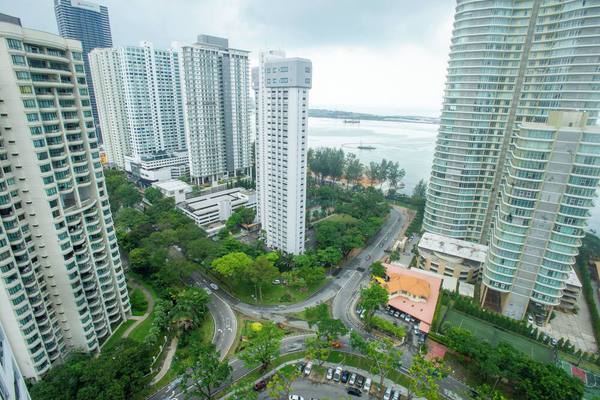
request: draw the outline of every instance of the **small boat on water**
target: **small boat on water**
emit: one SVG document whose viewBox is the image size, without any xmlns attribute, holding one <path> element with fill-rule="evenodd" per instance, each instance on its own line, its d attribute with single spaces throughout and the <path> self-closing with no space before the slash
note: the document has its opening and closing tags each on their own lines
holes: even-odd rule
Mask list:
<svg viewBox="0 0 600 400">
<path fill-rule="evenodd" d="M 364 145 L 360 144 L 358 147 L 358 149 L 365 150 L 373 150 L 377 148 L 371 145 Z"/>
<path fill-rule="evenodd" d="M 347 124 L 359 124 L 360 122 L 360 120 L 358 119 L 344 119 L 343 122 Z"/>
</svg>

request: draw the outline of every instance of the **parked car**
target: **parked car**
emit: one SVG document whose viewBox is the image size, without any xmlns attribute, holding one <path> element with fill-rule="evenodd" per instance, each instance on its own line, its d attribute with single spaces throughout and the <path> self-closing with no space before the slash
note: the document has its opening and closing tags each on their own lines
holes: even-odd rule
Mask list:
<svg viewBox="0 0 600 400">
<path fill-rule="evenodd" d="M 383 397 L 383 400 L 390 400 L 392 395 L 392 389 L 391 387 L 387 387 Z"/>
<path fill-rule="evenodd" d="M 254 388 L 255 391 L 261 391 L 265 389 L 267 385 L 267 381 L 265 380 L 260 380 L 259 382 L 255 383 Z"/>
<path fill-rule="evenodd" d="M 332 380 L 333 378 L 334 371 L 333 368 L 328 368 L 327 372 L 326 377 L 328 380 Z"/>
<path fill-rule="evenodd" d="M 393 316 L 395 311 L 393 310 L 395 309 L 389 308 L 388 310 L 388 314 Z"/>
<path fill-rule="evenodd" d="M 356 310 L 357 315 L 360 315 L 362 313 L 363 309 L 361 307 L 357 307 Z"/>
<path fill-rule="evenodd" d="M 366 379 L 363 386 L 363 390 L 364 390 L 368 393 L 370 390 L 372 383 L 372 382 L 371 378 L 366 378 Z"/>
<path fill-rule="evenodd" d="M 301 373 L 303 373 L 306 366 L 306 363 L 302 362 L 299 362 L 297 365 L 298 371 Z"/>
<path fill-rule="evenodd" d="M 289 400 L 304 400 L 304 398 L 302 396 L 298 395 L 289 395 Z"/>
<path fill-rule="evenodd" d="M 532 315 L 530 313 L 527 318 L 528 322 L 528 324 L 529 324 L 533 325 L 534 321 L 534 319 Z"/>
<path fill-rule="evenodd" d="M 410 316 L 407 314 L 404 319 L 406 323 L 407 322 L 410 322 Z"/>
<path fill-rule="evenodd" d="M 399 400 L 400 395 L 400 391 L 398 390 L 399 391 L 395 391 L 392 397 L 392 400 Z"/>
<path fill-rule="evenodd" d="M 341 342 L 337 341 L 333 341 L 331 344 L 332 347 L 335 348 L 339 348 L 343 347 L 343 344 Z"/>
<path fill-rule="evenodd" d="M 350 395 L 358 397 L 361 397 L 362 395 L 362 393 L 360 389 L 353 387 L 348 387 L 347 389 L 347 393 Z"/>
<path fill-rule="evenodd" d="M 354 385 L 356 381 L 357 375 L 356 373 L 352 373 L 350 378 L 348 382 L 349 385 Z"/>
<path fill-rule="evenodd" d="M 361 375 L 357 375 L 356 382 L 356 386 L 360 388 L 364 386 L 363 385 L 365 381 L 365 377 Z"/>
<path fill-rule="evenodd" d="M 343 370 L 342 373 L 341 378 L 341 382 L 343 383 L 347 383 L 350 377 L 350 372 L 346 370 Z"/>
<path fill-rule="evenodd" d="M 342 373 L 342 369 L 341 367 L 337 367 L 335 371 L 334 370 L 333 381 L 338 382 L 340 382 L 341 377 Z"/>
<path fill-rule="evenodd" d="M 558 342 L 555 338 L 551 338 L 551 345 L 553 346 L 557 346 Z"/>
<path fill-rule="evenodd" d="M 279 285 L 281 284 L 281 280 L 279 279 L 274 279 L 272 282 L 273 285 Z"/>
<path fill-rule="evenodd" d="M 366 310 L 362 310 L 362 312 L 360 314 L 360 318 L 363 319 L 364 319 L 366 314 Z"/>
<path fill-rule="evenodd" d="M 212 288 L 215 292 L 216 291 L 219 289 L 218 285 L 214 283 L 210 283 L 209 285 L 211 289 Z"/>
<path fill-rule="evenodd" d="M 398 318 L 400 316 L 400 312 L 399 311 L 395 311 L 393 315 L 394 315 L 394 317 Z"/>
<path fill-rule="evenodd" d="M 312 361 L 309 361 L 306 365 L 303 371 L 306 376 L 310 375 L 312 368 L 313 364 Z"/>
<path fill-rule="evenodd" d="M 403 311 L 401 314 L 400 312 L 400 318 L 404 319 L 406 315 Z"/>
</svg>

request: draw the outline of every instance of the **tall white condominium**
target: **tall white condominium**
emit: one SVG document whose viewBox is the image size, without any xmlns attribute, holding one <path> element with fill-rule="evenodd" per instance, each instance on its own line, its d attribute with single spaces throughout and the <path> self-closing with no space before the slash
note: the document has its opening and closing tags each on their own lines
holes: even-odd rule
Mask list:
<svg viewBox="0 0 600 400">
<path fill-rule="evenodd" d="M 83 64 L 81 43 L 44 32 L 22 28 L 17 21 L 0 17 L 0 217 L 4 228 L 0 234 L 0 321 L 12 346 L 18 364 L 24 376 L 38 378 L 72 349 L 95 352 L 131 310 L 101 165 Z"/>
<path fill-rule="evenodd" d="M 522 123 L 546 121 L 549 111 L 558 109 L 588 111 L 588 125 L 596 124 L 600 107 L 600 33 L 600 0 L 526 0 L 522 1 L 502 0 L 458 0 L 456 10 L 442 114 L 424 216 L 425 231 L 477 242 L 486 242 L 499 187 L 503 177 L 505 162 L 510 144 Z"/>
<path fill-rule="evenodd" d="M 95 49 L 89 54 L 92 77 L 97 95 L 97 103 L 102 132 L 109 163 L 113 164 L 120 168 L 131 170 L 130 164 L 139 164 L 157 159 L 163 160 L 160 167 L 167 170 L 166 176 L 158 175 L 148 180 L 170 179 L 178 176 L 180 167 L 188 165 L 187 154 L 179 154 L 186 151 L 183 108 L 179 72 L 179 56 L 175 51 L 155 49 L 150 42 L 142 42 L 140 46 L 130 46 L 118 48 Z M 171 173 L 173 167 L 175 172 Z"/>
<path fill-rule="evenodd" d="M 511 318 L 522 319 L 531 299 L 536 305 L 535 314 L 545 311 L 548 318 L 553 306 L 558 305 L 575 261 L 590 213 L 600 180 L 600 127 L 585 126 L 588 121 L 586 113 L 550 111 L 547 123 L 524 123 L 520 128 L 508 153 L 506 174 L 501 185 L 498 206 L 494 213 L 489 250 L 484 266 L 482 300 Z"/>
<path fill-rule="evenodd" d="M 281 250 L 291 254 L 299 254 L 304 252 L 306 202 L 308 94 L 312 84 L 312 65 L 310 60 L 299 58 L 285 58 L 285 54 L 279 50 L 260 54 L 260 66 L 253 73 L 256 103 L 257 145 L 256 171 L 257 175 L 257 205 L 258 217 L 266 234 L 266 243 L 268 247 Z"/>
<path fill-rule="evenodd" d="M 184 102 L 186 139 L 188 147 L 191 178 L 197 183 L 209 183 L 224 178 L 249 173 L 251 157 L 249 75 L 248 51 L 228 48 L 228 39 L 205 35 L 199 35 L 195 44 L 181 46 L 181 73 Z"/>
<path fill-rule="evenodd" d="M 25 381 L 20 371 L 10 344 L 0 320 L 0 399 L 5 400 L 29 400 L 30 398 Z"/>
</svg>

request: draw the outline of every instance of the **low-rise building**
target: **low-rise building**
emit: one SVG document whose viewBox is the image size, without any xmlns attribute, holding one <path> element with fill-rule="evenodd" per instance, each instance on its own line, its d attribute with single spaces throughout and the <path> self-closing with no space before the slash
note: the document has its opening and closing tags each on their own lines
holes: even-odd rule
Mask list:
<svg viewBox="0 0 600 400">
<path fill-rule="evenodd" d="M 152 187 L 158 189 L 165 197 L 174 198 L 176 204 L 180 203 L 186 200 L 186 195 L 192 192 L 192 186 L 182 181 L 175 179 L 168 179 L 170 180 L 161 181 L 152 183 Z"/>
<path fill-rule="evenodd" d="M 421 269 L 434 272 L 440 275 L 455 277 L 461 281 L 472 282 L 478 281 L 480 270 L 484 262 L 488 247 L 487 246 L 431 233 L 425 233 L 419 242 L 418 246 L 419 254 L 417 266 Z"/>
<path fill-rule="evenodd" d="M 11 346 L 5 333 L 2 325 L 0 322 L 0 399 L 5 400 L 29 400 L 30 398 L 27 387 L 16 361 Z"/>
<path fill-rule="evenodd" d="M 563 290 L 563 294 L 559 307 L 564 310 L 572 311 L 576 308 L 580 294 L 581 296 L 582 289 L 582 285 L 575 271 L 572 268 L 567 280 L 565 288 Z"/>
<path fill-rule="evenodd" d="M 389 295 L 388 306 L 389 306 L 414 318 L 418 324 L 418 328 L 421 332 L 428 333 L 430 330 L 442 284 L 442 279 L 425 273 L 417 269 L 409 269 L 387 264 L 383 264 L 386 268 L 386 275 L 385 279 L 378 279 L 379 283 L 387 290 Z"/>
<path fill-rule="evenodd" d="M 151 155 L 147 155 L 137 158 L 128 155 L 124 156 L 125 164 L 125 170 L 143 186 L 149 186 L 153 183 L 168 180 L 175 179 L 189 174 L 188 152 L 174 152 L 172 153 L 159 153 Z"/>
<path fill-rule="evenodd" d="M 234 211 L 242 207 L 256 209 L 256 196 L 254 191 L 241 188 L 235 188 L 190 198 L 178 204 L 178 208 L 184 212 L 189 217 L 195 221 L 197 225 L 203 228 L 209 236 L 217 233 L 223 226 L 223 222 L 227 220 Z"/>
</svg>

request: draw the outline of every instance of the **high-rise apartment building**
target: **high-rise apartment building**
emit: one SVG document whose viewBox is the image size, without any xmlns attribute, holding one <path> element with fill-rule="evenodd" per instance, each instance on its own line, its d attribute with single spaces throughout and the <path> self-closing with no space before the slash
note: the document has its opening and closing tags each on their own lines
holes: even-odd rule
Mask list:
<svg viewBox="0 0 600 400">
<path fill-rule="evenodd" d="M 260 65 L 253 73 L 256 107 L 257 139 L 256 143 L 257 205 L 258 218 L 266 235 L 266 245 L 271 248 L 278 249 L 290 254 L 299 254 L 304 252 L 305 238 L 306 190 L 307 161 L 308 101 L 309 90 L 312 86 L 312 65 L 310 60 L 299 58 L 285 58 L 285 54 L 279 50 L 260 54 Z"/>
<path fill-rule="evenodd" d="M 10 344 L 0 320 L 0 399 L 5 400 L 29 400 L 30 398 L 25 381 L 20 371 Z"/>
<path fill-rule="evenodd" d="M 82 46 L 79 42 L 48 33 L 22 28 L 18 23 L 0 22 L 0 217 L 3 227 L 0 237 L 0 320 L 11 344 L 18 364 L 24 376 L 38 378 L 72 349 L 95 352 L 131 310 L 99 154 L 84 66 Z"/>
<path fill-rule="evenodd" d="M 250 105 L 250 82 L 248 56 L 249 52 L 230 48 L 227 39 L 205 35 L 199 35 L 195 44 L 179 46 L 181 66 L 181 76 L 184 104 L 186 138 L 188 147 L 191 178 L 197 183 L 207 183 L 240 174 L 248 174 L 251 164 Z"/>
<path fill-rule="evenodd" d="M 600 126 L 588 127 L 587 113 L 550 111 L 547 123 L 522 123 L 507 155 L 506 170 L 500 189 L 500 194 L 494 214 L 489 249 L 484 266 L 482 300 L 511 318 L 520 319 L 525 315 L 531 299 L 537 306 L 533 313 L 549 316 L 551 309 L 559 304 L 573 267 L 590 213 L 600 180 Z"/>
<path fill-rule="evenodd" d="M 81 42 L 83 51 L 83 57 L 90 96 L 92 106 L 92 110 L 97 128 L 100 127 L 98 118 L 98 114 L 96 104 L 96 99 L 89 66 L 88 55 L 90 51 L 96 48 L 107 48 L 112 47 L 112 38 L 108 11 L 108 7 L 86 0 L 54 0 L 54 7 L 59 33 L 62 37 L 77 40 Z"/>
<path fill-rule="evenodd" d="M 457 3 L 443 107 L 424 216 L 424 227 L 426 231 L 456 238 L 485 243 L 488 238 L 491 221 L 510 146 L 521 123 L 546 121 L 550 111 L 559 109 L 588 111 L 588 125 L 596 124 L 600 107 L 600 33 L 597 28 L 600 17 L 600 3 L 596 1 L 567 0 L 559 2 L 552 0 L 501 1 L 475 0 L 458 0 Z"/>
<path fill-rule="evenodd" d="M 183 109 L 180 78 L 179 56 L 176 51 L 156 49 L 151 43 L 144 42 L 139 46 L 129 46 L 125 47 L 93 50 L 89 56 L 92 76 L 97 95 L 97 104 L 107 157 L 110 164 L 137 174 L 141 179 L 153 181 L 175 178 L 188 172 L 188 158 L 186 150 Z M 159 159 L 160 163 L 153 167 L 144 165 Z"/>
</svg>

